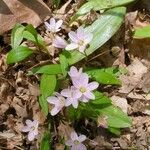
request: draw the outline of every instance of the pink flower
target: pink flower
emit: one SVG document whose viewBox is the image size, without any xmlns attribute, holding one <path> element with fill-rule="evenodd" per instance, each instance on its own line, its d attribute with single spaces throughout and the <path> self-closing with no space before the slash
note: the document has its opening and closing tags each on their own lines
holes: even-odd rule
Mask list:
<svg viewBox="0 0 150 150">
<path fill-rule="evenodd" d="M 60 20 L 56 22 L 57 21 L 53 18 L 51 18 L 49 22 L 50 23 L 45 22 L 46 29 L 51 32 L 55 33 L 61 30 L 60 28 L 63 22 L 63 20 Z"/>
<path fill-rule="evenodd" d="M 70 40 L 71 38 L 71 42 L 70 44 L 66 46 L 66 50 L 70 51 L 71 50 L 77 49 L 82 53 L 84 53 L 84 51 L 86 48 L 86 47 L 91 41 L 93 37 L 93 34 L 89 33 L 86 33 L 83 27 L 79 27 L 76 32 L 71 31 L 70 33 L 69 31 L 69 35 L 68 33 Z"/>
<path fill-rule="evenodd" d="M 70 69 L 69 73 L 68 71 L 69 76 L 73 79 L 74 78 L 78 78 L 82 75 L 80 74 L 83 74 L 82 69 L 81 67 L 78 72 L 78 69 L 76 67 L 72 66 Z"/>
<path fill-rule="evenodd" d="M 33 121 L 33 122 L 30 120 L 26 120 L 26 125 L 28 126 L 24 126 L 22 129 L 22 132 L 29 132 L 28 135 L 28 140 L 30 141 L 34 140 L 35 136 L 39 135 L 38 134 L 38 126 L 39 122 L 36 120 Z"/>
<path fill-rule="evenodd" d="M 57 48 L 65 48 L 67 46 L 67 42 L 62 38 L 58 36 L 57 35 L 53 41 L 53 44 L 52 45 Z"/>
<path fill-rule="evenodd" d="M 61 110 L 66 104 L 66 100 L 61 94 L 57 93 L 54 94 L 57 96 L 52 96 L 47 98 L 47 100 L 49 103 L 54 105 L 54 107 L 51 111 L 51 115 L 53 116 L 57 114 L 57 113 L 61 111 Z"/>
<path fill-rule="evenodd" d="M 65 89 L 61 91 L 61 93 L 64 97 L 68 97 L 66 99 L 66 106 L 70 106 L 72 104 L 74 108 L 77 108 L 78 106 L 78 100 L 80 97 L 80 93 L 79 93 L 77 89 L 76 91 L 76 88 L 72 86 L 71 88 Z"/>
<path fill-rule="evenodd" d="M 95 99 L 95 95 L 91 92 L 96 89 L 97 89 L 99 85 L 98 82 L 93 82 L 89 83 L 89 78 L 87 74 L 85 73 L 83 74 L 79 77 L 80 78 L 74 79 L 72 80 L 73 84 L 76 89 L 78 89 L 78 93 L 79 95 L 77 96 L 80 96 L 80 100 L 84 102 L 87 102 L 91 99 L 95 100 L 93 99 Z"/>
<path fill-rule="evenodd" d="M 70 137 L 71 137 L 67 142 L 66 140 L 66 145 L 71 147 L 71 150 L 87 150 L 86 146 L 83 144 L 81 143 L 86 140 L 86 136 L 84 135 L 82 135 L 78 136 L 76 132 L 72 132 Z"/>
</svg>

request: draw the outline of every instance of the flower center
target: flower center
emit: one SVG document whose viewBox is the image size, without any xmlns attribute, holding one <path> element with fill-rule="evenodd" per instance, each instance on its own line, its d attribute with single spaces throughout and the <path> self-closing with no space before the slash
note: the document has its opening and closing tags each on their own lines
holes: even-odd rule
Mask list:
<svg viewBox="0 0 150 150">
<path fill-rule="evenodd" d="M 35 126 L 32 126 L 31 129 L 33 132 L 35 130 Z"/>
<path fill-rule="evenodd" d="M 76 145 L 78 145 L 80 142 L 77 140 L 76 139 L 73 143 Z"/>
<path fill-rule="evenodd" d="M 65 99 L 62 97 L 59 98 L 61 106 L 64 106 L 65 104 Z"/>
<path fill-rule="evenodd" d="M 79 46 L 82 46 L 84 43 L 83 39 L 82 41 L 81 39 L 78 43 Z"/>
<path fill-rule="evenodd" d="M 79 89 L 81 93 L 85 93 L 86 92 L 86 88 L 84 87 L 80 87 L 80 89 Z"/>
</svg>

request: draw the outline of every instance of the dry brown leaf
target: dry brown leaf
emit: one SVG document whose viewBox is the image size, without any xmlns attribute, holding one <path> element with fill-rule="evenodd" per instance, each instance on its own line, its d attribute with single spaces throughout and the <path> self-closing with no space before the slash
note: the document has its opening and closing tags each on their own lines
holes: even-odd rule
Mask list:
<svg viewBox="0 0 150 150">
<path fill-rule="evenodd" d="M 72 128 L 68 125 L 70 124 L 66 122 L 64 123 L 60 123 L 60 125 L 58 127 L 58 135 L 65 138 L 65 140 L 69 139 L 70 135 L 73 130 L 73 128 Z"/>
<path fill-rule="evenodd" d="M 114 105 L 122 109 L 123 112 L 127 114 L 128 106 L 127 100 L 124 98 L 120 98 L 122 97 L 116 96 L 115 95 L 111 97 L 111 99 Z"/>
<path fill-rule="evenodd" d="M 49 17 L 51 14 L 51 13 L 50 9 L 46 6 L 44 2 L 40 0 L 32 0 L 32 2 L 29 0 L 1 0 L 0 3 L 0 8 L 1 6 L 0 13 L 0 34 L 2 34 L 7 31 L 13 28 L 13 26 L 17 23 L 26 23 L 31 24 L 35 27 L 36 27 L 42 23 L 44 19 Z"/>
</svg>

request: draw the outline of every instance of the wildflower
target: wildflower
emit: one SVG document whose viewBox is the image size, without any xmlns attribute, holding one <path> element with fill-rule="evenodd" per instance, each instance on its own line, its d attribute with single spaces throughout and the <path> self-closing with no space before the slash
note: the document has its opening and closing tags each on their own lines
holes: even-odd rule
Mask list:
<svg viewBox="0 0 150 150">
<path fill-rule="evenodd" d="M 69 73 L 68 71 L 69 76 L 73 79 L 74 78 L 78 78 L 82 75 L 80 74 L 84 74 L 82 72 L 82 68 L 79 69 L 79 72 L 76 67 L 72 66 L 70 69 Z"/>
<path fill-rule="evenodd" d="M 52 32 L 55 33 L 61 30 L 60 29 L 60 28 L 63 22 L 63 20 L 60 20 L 56 22 L 57 21 L 53 18 L 51 18 L 48 24 L 46 21 L 45 24 L 47 30 Z"/>
<path fill-rule="evenodd" d="M 77 108 L 78 106 L 78 100 L 80 97 L 80 93 L 79 93 L 77 89 L 76 91 L 76 88 L 72 86 L 71 88 L 65 89 L 61 91 L 61 93 L 64 97 L 68 97 L 66 99 L 66 106 L 68 106 L 72 104 L 74 108 Z"/>
<path fill-rule="evenodd" d="M 39 122 L 36 120 L 32 121 L 30 120 L 26 120 L 26 125 L 28 126 L 24 126 L 22 130 L 22 132 L 29 132 L 28 135 L 28 140 L 30 141 L 34 140 L 35 136 L 39 135 L 38 134 L 38 126 Z"/>
<path fill-rule="evenodd" d="M 81 75 L 80 78 L 76 79 L 73 80 L 73 84 L 76 89 L 78 89 L 79 94 L 81 98 L 80 97 L 81 101 L 86 102 L 88 102 L 90 98 L 91 99 L 95 99 L 95 95 L 91 92 L 94 90 L 98 88 L 99 84 L 96 82 L 87 83 L 89 82 L 89 78 L 87 74 L 85 73 Z"/>
<path fill-rule="evenodd" d="M 57 48 L 65 48 L 67 46 L 67 42 L 62 38 L 58 36 L 57 35 L 53 41 L 53 44 L 52 45 Z"/>
<path fill-rule="evenodd" d="M 53 116 L 57 114 L 57 113 L 61 111 L 61 109 L 65 106 L 66 100 L 61 94 L 57 93 L 54 94 L 57 96 L 52 96 L 47 98 L 47 100 L 49 103 L 54 105 L 54 107 L 51 111 L 51 115 Z"/>
<path fill-rule="evenodd" d="M 70 44 L 66 46 L 66 50 L 71 51 L 69 50 L 80 49 L 78 50 L 82 53 L 84 53 L 84 51 L 86 48 L 86 47 L 91 41 L 93 37 L 94 36 L 90 33 L 85 33 L 84 29 L 83 27 L 79 27 L 77 30 L 77 32 L 72 32 L 74 31 L 69 32 L 69 35 L 68 33 L 70 40 L 71 38 L 71 42 Z"/>
<path fill-rule="evenodd" d="M 83 144 L 81 143 L 86 140 L 86 136 L 84 135 L 82 135 L 78 136 L 76 132 L 72 132 L 70 138 L 66 143 L 66 145 L 71 147 L 71 150 L 87 150 L 86 146 Z"/>
</svg>

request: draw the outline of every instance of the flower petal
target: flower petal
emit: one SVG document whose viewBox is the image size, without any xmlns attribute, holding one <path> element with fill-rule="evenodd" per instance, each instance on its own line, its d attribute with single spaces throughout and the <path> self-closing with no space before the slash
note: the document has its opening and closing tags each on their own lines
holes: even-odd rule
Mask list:
<svg viewBox="0 0 150 150">
<path fill-rule="evenodd" d="M 89 91 L 92 91 L 98 88 L 99 84 L 98 82 L 93 82 L 89 83 L 87 87 Z"/>
<path fill-rule="evenodd" d="M 70 77 L 74 76 L 78 76 L 78 71 L 76 67 L 74 66 L 73 65 L 70 69 L 70 71 L 68 73 Z"/>
<path fill-rule="evenodd" d="M 56 26 L 56 22 L 54 18 L 51 18 L 50 21 L 50 25 L 54 28 Z"/>
<path fill-rule="evenodd" d="M 87 33 L 89 34 L 85 34 L 84 40 L 85 44 L 87 44 L 91 42 L 93 38 L 93 34 L 91 33 Z"/>
<path fill-rule="evenodd" d="M 58 101 L 58 98 L 53 96 L 51 96 L 47 98 L 48 103 L 53 104 L 55 105 Z"/>
<path fill-rule="evenodd" d="M 76 33 L 72 31 L 71 30 L 68 34 L 68 35 L 72 42 L 78 43 L 79 41 L 79 40 Z"/>
<path fill-rule="evenodd" d="M 58 36 L 57 35 L 53 41 L 52 45 L 55 47 L 60 48 L 65 48 L 67 46 L 67 42 L 62 38 Z"/>
<path fill-rule="evenodd" d="M 79 142 L 82 142 L 86 140 L 86 136 L 84 135 L 80 135 L 78 138 Z"/>
<path fill-rule="evenodd" d="M 30 127 L 26 126 L 24 126 L 21 131 L 24 132 L 29 132 L 30 131 Z"/>
<path fill-rule="evenodd" d="M 45 26 L 48 31 L 51 31 L 51 25 L 49 23 L 45 22 L 44 21 Z"/>
<path fill-rule="evenodd" d="M 78 100 L 77 99 L 73 99 L 72 104 L 74 108 L 77 108 L 78 106 Z"/>
<path fill-rule="evenodd" d="M 63 22 L 63 20 L 58 20 L 60 21 L 57 21 L 56 25 L 56 29 L 59 29 L 61 26 Z"/>
<path fill-rule="evenodd" d="M 78 140 L 78 136 L 76 132 L 74 131 L 75 132 L 71 132 L 71 138 L 73 141 Z"/>
<path fill-rule="evenodd" d="M 55 107 L 50 111 L 52 112 L 50 112 L 52 116 L 54 116 L 62 109 L 57 108 L 59 107 Z"/>
<path fill-rule="evenodd" d="M 33 122 L 31 120 L 27 119 L 25 122 L 28 127 L 29 127 L 33 126 Z"/>
<path fill-rule="evenodd" d="M 34 133 L 33 132 L 29 132 L 28 135 L 28 139 L 29 141 L 33 141 L 35 137 Z"/>
<path fill-rule="evenodd" d="M 65 97 L 71 97 L 71 89 L 64 89 L 61 91 L 61 95 Z"/>
<path fill-rule="evenodd" d="M 89 99 L 95 99 L 95 95 L 91 92 L 87 92 L 83 94 L 85 95 L 84 96 Z"/>
<path fill-rule="evenodd" d="M 84 40 L 84 28 L 82 26 L 78 28 L 77 31 L 77 35 L 78 39 L 83 40 Z"/>
<path fill-rule="evenodd" d="M 80 143 L 78 146 L 78 149 L 76 150 L 87 150 L 86 146 L 84 144 Z"/>
<path fill-rule="evenodd" d="M 73 99 L 67 98 L 65 102 L 65 106 L 70 106 L 72 104 L 72 100 Z"/>
<path fill-rule="evenodd" d="M 72 146 L 74 144 L 72 140 L 71 139 L 65 142 L 67 143 L 64 143 L 68 146 Z"/>
<path fill-rule="evenodd" d="M 69 51 L 69 50 L 73 50 L 78 48 L 78 44 L 74 43 L 71 43 L 67 45 L 65 49 Z"/>
</svg>

